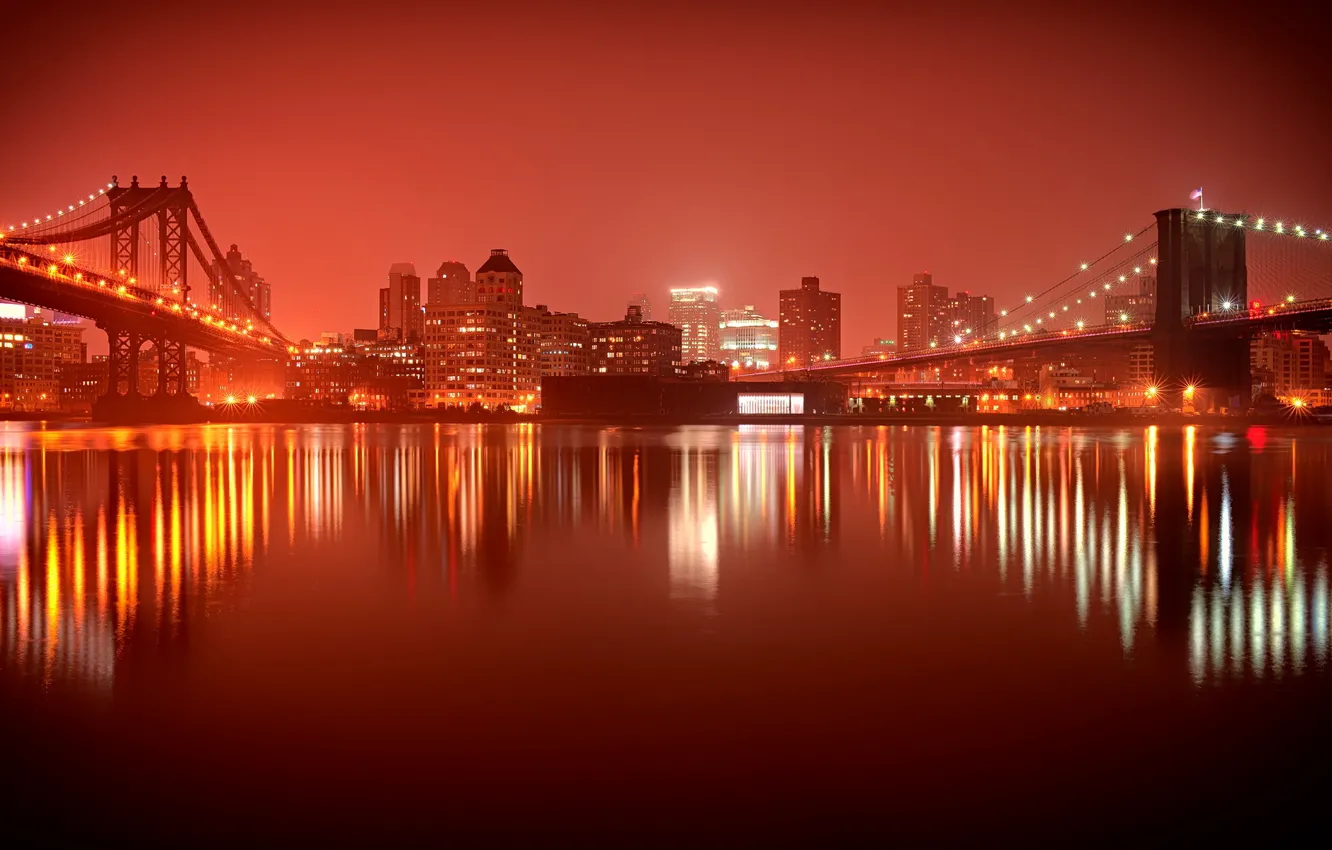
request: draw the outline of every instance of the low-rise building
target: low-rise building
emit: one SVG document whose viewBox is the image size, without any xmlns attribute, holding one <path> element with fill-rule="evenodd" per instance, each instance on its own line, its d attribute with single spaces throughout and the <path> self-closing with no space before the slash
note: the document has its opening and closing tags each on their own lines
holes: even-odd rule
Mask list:
<svg viewBox="0 0 1332 850">
<path fill-rule="evenodd" d="M 639 305 L 630 305 L 624 320 L 591 324 L 591 374 L 676 376 L 682 374 L 682 333 L 680 328 L 668 323 L 643 320 Z"/>
</svg>

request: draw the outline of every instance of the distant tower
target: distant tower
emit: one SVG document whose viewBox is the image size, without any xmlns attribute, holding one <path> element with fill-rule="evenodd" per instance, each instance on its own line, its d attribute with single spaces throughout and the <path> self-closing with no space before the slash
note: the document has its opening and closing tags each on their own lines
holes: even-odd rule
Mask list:
<svg viewBox="0 0 1332 850">
<path fill-rule="evenodd" d="M 379 327 L 381 338 L 421 339 L 424 321 L 420 303 L 421 282 L 412 263 L 393 263 L 388 274 L 388 286 L 379 290 L 380 298 L 380 320 Z"/>
<path fill-rule="evenodd" d="M 713 286 L 671 288 L 670 293 L 671 299 L 668 311 L 668 322 L 682 330 L 682 361 L 686 364 L 692 362 L 717 359 L 720 355 L 719 337 L 720 331 L 720 310 L 718 302 L 718 290 Z"/>
<path fill-rule="evenodd" d="M 652 313 L 651 304 L 646 293 L 639 292 L 632 295 L 629 299 L 628 306 L 638 306 L 642 321 L 652 321 Z"/>
<path fill-rule="evenodd" d="M 931 342 L 942 342 L 950 329 L 948 295 L 947 287 L 933 285 L 932 276 L 928 271 L 915 275 L 911 286 L 899 286 L 897 290 L 897 320 L 898 348 L 902 351 L 913 351 L 927 348 Z"/>
<path fill-rule="evenodd" d="M 819 277 L 802 277 L 800 289 L 780 290 L 779 296 L 778 358 L 782 368 L 807 367 L 817 362 L 840 359 L 840 294 L 821 290 Z"/>
<path fill-rule="evenodd" d="M 459 261 L 445 261 L 439 266 L 436 277 L 428 279 L 427 305 L 461 304 L 474 303 L 476 299 L 475 285 L 466 266 Z"/>
<path fill-rule="evenodd" d="M 250 317 L 249 305 L 245 303 L 247 298 L 255 311 L 266 320 L 271 319 L 271 289 L 269 284 L 255 272 L 250 261 L 244 258 L 237 245 L 231 244 L 225 258 L 225 264 L 213 262 L 210 275 L 208 307 L 220 312 L 225 318 Z"/>
</svg>

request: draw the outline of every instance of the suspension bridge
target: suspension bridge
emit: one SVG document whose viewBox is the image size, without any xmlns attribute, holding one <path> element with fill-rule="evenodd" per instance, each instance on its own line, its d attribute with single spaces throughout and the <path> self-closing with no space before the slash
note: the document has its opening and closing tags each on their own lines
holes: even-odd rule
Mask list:
<svg viewBox="0 0 1332 850">
<path fill-rule="evenodd" d="M 945 329 L 945 335 L 914 351 L 833 360 L 790 369 L 741 374 L 738 381 L 782 381 L 795 373 L 812 378 L 881 375 L 932 364 L 962 361 L 976 365 L 1002 362 L 1039 352 L 1148 344 L 1153 348 L 1155 375 L 1163 401 L 1170 402 L 1187 385 L 1200 384 L 1219 389 L 1237 403 L 1247 404 L 1250 388 L 1250 340 L 1257 334 L 1276 331 L 1332 332 L 1332 246 L 1328 231 L 1253 215 L 1212 210 L 1166 209 L 1155 214 L 1155 221 L 1123 235 L 1097 258 L 1076 264 L 1065 277 L 1001 311 L 992 327 Z M 1143 277 L 1155 278 L 1149 312 L 1114 311 L 1115 296 L 1139 294 Z"/>
<path fill-rule="evenodd" d="M 107 391 L 94 409 L 98 418 L 141 418 L 152 415 L 185 415 L 198 406 L 186 387 L 186 348 L 195 348 L 226 357 L 285 358 L 289 342 L 237 282 L 184 177 L 173 187 L 164 176 L 157 186 L 141 186 L 136 175 L 127 187 L 116 179 L 62 207 L 24 220 L 0 225 L 0 298 L 91 320 L 107 333 L 109 343 Z M 139 391 L 140 359 L 145 345 L 151 345 L 159 367 L 156 392 L 146 397 Z"/>
</svg>

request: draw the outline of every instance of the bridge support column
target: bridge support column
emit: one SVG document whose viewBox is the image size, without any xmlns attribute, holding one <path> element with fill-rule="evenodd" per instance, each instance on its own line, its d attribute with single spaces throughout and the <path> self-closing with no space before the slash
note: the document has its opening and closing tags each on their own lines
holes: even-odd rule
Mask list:
<svg viewBox="0 0 1332 850">
<path fill-rule="evenodd" d="M 108 327 L 109 346 L 107 396 L 118 396 L 131 397 L 139 394 L 139 349 L 142 342 L 142 336 L 129 330 Z"/>
<path fill-rule="evenodd" d="M 1245 214 L 1204 213 L 1213 220 L 1198 218 L 1199 210 L 1171 209 L 1157 212 L 1158 246 L 1155 320 L 1153 330 L 1154 368 L 1163 405 L 1178 408 L 1186 387 L 1193 385 L 1206 389 L 1224 406 L 1247 406 L 1250 394 L 1249 345 L 1247 336 L 1219 338 L 1204 336 L 1202 331 L 1191 330 L 1186 320 L 1201 313 L 1220 311 L 1227 302 L 1240 306 L 1247 301 L 1246 227 L 1218 226 L 1214 220 L 1220 214 L 1227 222 L 1247 218 Z"/>
<path fill-rule="evenodd" d="M 178 341 L 162 338 L 155 342 L 158 355 L 158 384 L 157 395 L 162 396 L 182 397 L 188 394 L 186 375 L 186 346 Z"/>
</svg>

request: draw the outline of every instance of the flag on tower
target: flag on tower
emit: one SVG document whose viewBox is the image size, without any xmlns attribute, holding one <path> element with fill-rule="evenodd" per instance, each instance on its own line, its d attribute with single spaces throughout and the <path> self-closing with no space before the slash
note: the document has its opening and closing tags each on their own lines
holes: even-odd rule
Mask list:
<svg viewBox="0 0 1332 850">
<path fill-rule="evenodd" d="M 1200 187 L 1192 191 L 1190 198 L 1192 200 L 1198 200 L 1202 198 L 1203 194 L 1203 189 Z"/>
</svg>

